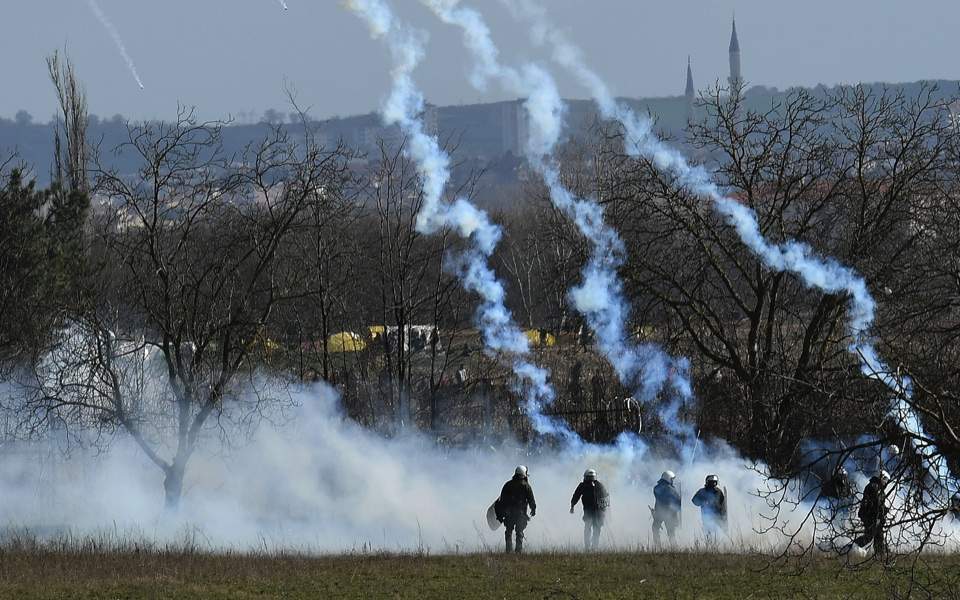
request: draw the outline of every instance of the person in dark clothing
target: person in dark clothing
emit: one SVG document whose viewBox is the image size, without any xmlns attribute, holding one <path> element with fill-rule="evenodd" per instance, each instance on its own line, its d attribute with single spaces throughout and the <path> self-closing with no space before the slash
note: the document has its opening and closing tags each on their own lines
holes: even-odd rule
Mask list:
<svg viewBox="0 0 960 600">
<path fill-rule="evenodd" d="M 838 466 L 834 471 L 832 475 L 822 486 L 822 495 L 829 498 L 840 499 L 840 500 L 851 497 L 856 493 L 849 477 L 848 471 L 842 466 Z"/>
<path fill-rule="evenodd" d="M 516 541 L 515 548 L 516 553 L 522 553 L 524 532 L 528 522 L 536 513 L 536 503 L 533 492 L 528 480 L 528 472 L 525 466 L 521 465 L 516 468 L 513 478 L 505 483 L 496 504 L 497 517 L 505 526 L 505 551 L 509 553 L 514 550 L 513 535 L 515 530 Z M 527 512 L 529 506 L 529 517 Z"/>
<path fill-rule="evenodd" d="M 837 466 L 830 478 L 825 481 L 821 488 L 821 494 L 828 502 L 833 512 L 833 516 L 843 520 L 847 518 L 855 500 L 856 491 L 849 477 L 848 471 L 842 466 Z"/>
<path fill-rule="evenodd" d="M 680 522 L 681 500 L 680 494 L 674 486 L 675 474 L 671 471 L 664 471 L 654 490 L 655 504 L 652 510 L 653 522 L 652 530 L 655 544 L 659 546 L 661 542 L 661 527 L 665 526 L 671 546 L 676 544 L 676 532 Z"/>
<path fill-rule="evenodd" d="M 960 523 L 960 492 L 957 492 L 952 496 L 950 510 L 949 508 L 950 515 L 952 515 L 954 521 Z"/>
<path fill-rule="evenodd" d="M 719 488 L 719 477 L 712 473 L 705 478 L 705 486 L 696 493 L 692 500 L 693 504 L 701 508 L 701 514 L 706 538 L 708 542 L 716 543 L 720 532 L 726 527 L 727 511 L 725 494 Z"/>
<path fill-rule="evenodd" d="M 601 530 L 605 520 L 606 511 L 609 506 L 609 495 L 606 489 L 597 479 L 596 470 L 590 469 L 584 473 L 583 480 L 577 487 L 572 497 L 570 512 L 572 514 L 577 503 L 582 501 L 583 509 L 584 533 L 584 545 L 586 550 L 596 549 L 598 547 Z"/>
<path fill-rule="evenodd" d="M 884 528 L 886 521 L 886 505 L 884 489 L 889 481 L 889 474 L 885 471 L 881 471 L 876 476 L 872 477 L 864 489 L 858 512 L 858 516 L 864 527 L 864 533 L 855 539 L 854 543 L 861 548 L 867 548 L 872 542 L 874 554 L 880 554 L 885 552 Z"/>
</svg>

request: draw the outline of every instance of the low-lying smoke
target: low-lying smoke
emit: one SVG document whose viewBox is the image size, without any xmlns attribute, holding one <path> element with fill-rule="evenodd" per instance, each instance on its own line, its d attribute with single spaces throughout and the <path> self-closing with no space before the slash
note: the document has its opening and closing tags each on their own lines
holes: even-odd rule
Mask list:
<svg viewBox="0 0 960 600">
<path fill-rule="evenodd" d="M 910 403 L 912 388 L 909 378 L 899 376 L 880 358 L 871 340 L 870 330 L 874 320 L 876 304 L 862 275 L 831 258 L 819 256 L 808 244 L 794 240 L 777 243 L 764 238 L 753 210 L 722 192 L 703 167 L 691 165 L 681 153 L 664 142 L 654 133 L 651 119 L 637 114 L 624 104 L 616 100 L 606 84 L 586 63 L 580 50 L 549 22 L 545 10 L 531 0 L 506 3 L 532 21 L 534 41 L 551 44 L 554 60 L 572 73 L 591 94 L 603 117 L 621 123 L 625 131 L 625 149 L 628 155 L 647 157 L 660 169 L 673 175 L 683 187 L 700 197 L 710 200 L 719 214 L 734 228 L 742 242 L 770 269 L 795 273 L 809 287 L 831 294 L 845 294 L 850 298 L 848 328 L 853 340 L 848 349 L 860 360 L 862 374 L 886 385 L 892 392 L 889 414 L 912 439 L 930 439 Z M 932 444 L 915 445 L 914 450 L 922 457 L 941 489 L 934 501 L 944 504 L 958 486 L 944 458 Z"/>
<path fill-rule="evenodd" d="M 481 299 L 476 318 L 486 348 L 494 352 L 511 354 L 514 371 L 522 382 L 524 396 L 535 427 L 540 433 L 554 433 L 571 439 L 576 437 L 564 423 L 543 415 L 542 408 L 552 402 L 556 395 L 548 383 L 548 372 L 524 358 L 529 352 L 529 340 L 516 324 L 505 304 L 506 292 L 488 261 L 502 235 L 499 226 L 492 222 L 487 214 L 461 196 L 450 203 L 444 202 L 444 193 L 450 178 L 450 157 L 441 147 L 436 136 L 428 134 L 421 116 L 426 107 L 424 97 L 413 80 L 413 73 L 424 56 L 425 34 L 403 26 L 383 0 L 349 0 L 346 6 L 366 22 L 373 37 L 383 40 L 389 48 L 393 62 L 391 91 L 382 109 L 383 120 L 389 125 L 398 125 L 405 136 L 405 152 L 415 163 L 422 179 L 424 199 L 416 220 L 416 230 L 429 235 L 447 227 L 471 242 L 471 247 L 457 256 L 455 261 L 458 273 L 465 288 L 479 295 Z"/>
<path fill-rule="evenodd" d="M 88 0 L 88 4 L 94 14 L 111 36 L 128 68 L 133 76 L 140 89 L 144 89 L 144 86 L 133 61 L 129 55 L 117 29 L 112 23 L 102 10 L 96 0 Z"/>
<path fill-rule="evenodd" d="M 5 444 L 0 455 L 0 489 L 4 495 L 0 525 L 47 538 L 69 535 L 76 538 L 109 534 L 119 543 L 140 538 L 161 543 L 178 543 L 186 534 L 208 550 L 238 549 L 299 550 L 311 552 L 389 551 L 470 552 L 502 548 L 502 530 L 490 532 L 484 514 L 517 464 L 528 464 L 539 510 L 528 528 L 528 548 L 532 551 L 582 547 L 582 516 L 568 514 L 570 498 L 585 469 L 594 467 L 610 492 L 612 504 L 601 542 L 603 548 L 635 549 L 652 545 L 648 505 L 653 505 L 652 488 L 663 469 L 676 470 L 684 504 L 679 544 L 690 549 L 703 542 L 699 511 L 689 502 L 707 473 L 718 473 L 730 496 L 730 537 L 723 546 L 735 551 L 775 549 L 783 542 L 779 537 L 757 534 L 765 508 L 755 491 L 765 485 L 761 474 L 750 470 L 725 446 L 710 446 L 690 465 L 634 455 L 612 447 L 590 449 L 584 454 L 561 451 L 537 454 L 518 442 L 497 447 L 439 448 L 434 438 L 411 431 L 387 440 L 343 416 L 335 392 L 325 384 L 294 392 L 279 386 L 267 392 L 267 382 L 257 383 L 258 394 L 291 394 L 298 407 L 276 426 L 263 422 L 250 440 L 228 428 L 236 448 L 224 455 L 214 432 L 208 432 L 188 468 L 180 511 L 173 515 L 163 508 L 162 475 L 126 435 L 119 436 L 107 451 L 75 450 L 64 456 L 56 437 L 46 442 Z"/>
<path fill-rule="evenodd" d="M 475 64 L 470 80 L 475 87 L 482 90 L 491 79 L 499 81 L 508 92 L 527 98 L 524 105 L 529 117 L 529 137 L 525 149 L 527 157 L 546 183 L 552 203 L 573 221 L 591 247 L 590 257 L 583 269 L 581 283 L 569 291 L 573 304 L 583 316 L 596 338 L 600 351 L 614 367 L 620 381 L 643 402 L 650 402 L 669 382 L 674 392 L 674 403 L 660 414 L 672 434 L 692 438 L 692 428 L 675 417 L 677 404 L 693 398 L 686 359 L 673 359 L 655 344 L 633 344 L 628 330 L 629 308 L 618 273 L 624 258 L 623 244 L 616 230 L 605 222 L 602 206 L 592 200 L 578 198 L 564 186 L 554 157 L 563 131 L 563 101 L 554 80 L 547 71 L 533 64 L 517 70 L 500 62 L 498 50 L 480 13 L 453 0 L 421 0 L 441 21 L 458 27 L 463 31 L 465 44 L 474 58 Z"/>
</svg>

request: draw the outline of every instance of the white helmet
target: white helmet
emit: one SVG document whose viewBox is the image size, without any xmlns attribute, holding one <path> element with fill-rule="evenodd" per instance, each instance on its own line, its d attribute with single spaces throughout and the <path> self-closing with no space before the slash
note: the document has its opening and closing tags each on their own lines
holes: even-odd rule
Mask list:
<svg viewBox="0 0 960 600">
<path fill-rule="evenodd" d="M 595 480 L 597 476 L 597 472 L 593 469 L 589 469 L 585 471 L 583 476 L 584 480 Z"/>
<path fill-rule="evenodd" d="M 887 449 L 888 453 L 890 456 L 895 457 L 899 455 L 900 454 L 900 450 L 898 446 L 894 444 L 891 444 Z"/>
<path fill-rule="evenodd" d="M 527 467 L 523 465 L 520 465 L 516 467 L 515 471 L 515 475 L 523 477 L 527 477 L 528 475 L 528 471 Z"/>
<path fill-rule="evenodd" d="M 705 479 L 705 484 L 709 486 L 709 485 L 713 484 L 715 485 L 719 483 L 719 477 L 715 474 L 709 474 Z"/>
<path fill-rule="evenodd" d="M 676 476 L 674 472 L 667 470 L 668 471 L 664 471 L 661 475 L 661 479 L 666 481 L 673 482 Z"/>
<path fill-rule="evenodd" d="M 890 474 L 885 470 L 881 470 L 877 475 L 882 481 L 886 482 L 890 480 Z"/>
</svg>

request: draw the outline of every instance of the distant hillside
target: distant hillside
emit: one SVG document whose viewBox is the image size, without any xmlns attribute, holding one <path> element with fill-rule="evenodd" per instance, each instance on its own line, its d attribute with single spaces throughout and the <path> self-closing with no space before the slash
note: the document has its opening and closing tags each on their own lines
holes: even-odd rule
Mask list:
<svg viewBox="0 0 960 600">
<path fill-rule="evenodd" d="M 520 101 L 438 107 L 429 107 L 425 115 L 428 127 L 455 148 L 457 158 L 471 168 L 485 168 L 492 179 L 509 180 L 516 171 L 516 157 L 522 155 L 522 143 L 526 136 L 526 122 Z M 52 125 L 35 124 L 21 114 L 19 119 L 0 119 L 0 157 L 15 149 L 23 160 L 33 166 L 36 177 L 42 183 L 48 182 L 52 166 L 53 146 Z M 330 119 L 317 123 L 323 139 L 330 145 L 341 139 L 347 144 L 371 155 L 376 153 L 379 139 L 395 145 L 401 137 L 396 128 L 385 128 L 375 112 L 363 115 Z M 656 115 L 659 130 L 676 133 L 685 127 L 687 108 L 684 96 L 657 98 L 625 99 L 634 109 Z M 100 144 L 105 156 L 125 139 L 126 128 L 122 116 L 108 120 L 92 119 L 88 138 Z M 262 123 L 255 125 L 235 125 L 225 128 L 225 146 L 229 152 L 240 152 L 246 144 L 265 135 L 269 126 Z M 588 100 L 569 100 L 567 118 L 569 135 L 577 135 L 596 121 L 595 106 Z M 746 92 L 747 107 L 757 110 L 768 108 L 790 91 L 756 86 Z M 899 90 L 908 95 L 917 95 L 923 82 L 866 85 L 877 88 L 884 86 Z M 942 97 L 957 95 L 960 81 L 935 81 Z M 122 172 L 129 172 L 134 166 L 111 156 L 112 164 Z M 811 91 L 825 93 L 836 88 L 818 86 Z M 287 125 L 295 130 L 300 126 Z"/>
</svg>

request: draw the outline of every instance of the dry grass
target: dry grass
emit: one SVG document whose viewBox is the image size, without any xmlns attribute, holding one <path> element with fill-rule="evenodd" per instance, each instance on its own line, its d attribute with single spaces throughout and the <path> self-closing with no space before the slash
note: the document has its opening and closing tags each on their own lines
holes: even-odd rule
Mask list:
<svg viewBox="0 0 960 600">
<path fill-rule="evenodd" d="M 231 598 L 582 598 L 883 598 L 905 587 L 906 577 L 873 567 L 855 571 L 844 570 L 836 559 L 819 561 L 799 574 L 766 569 L 766 559 L 754 556 L 682 553 L 672 554 L 617 553 L 593 555 L 574 553 L 529 554 L 521 557 L 487 554 L 453 556 L 391 555 L 314 556 L 290 554 L 213 554 L 184 549 L 141 548 L 133 544 L 121 550 L 92 543 L 54 548 L 9 545 L 0 551 L 0 595 L 4 598 Z M 935 571 L 960 570 L 958 557 L 936 557 Z"/>
</svg>

